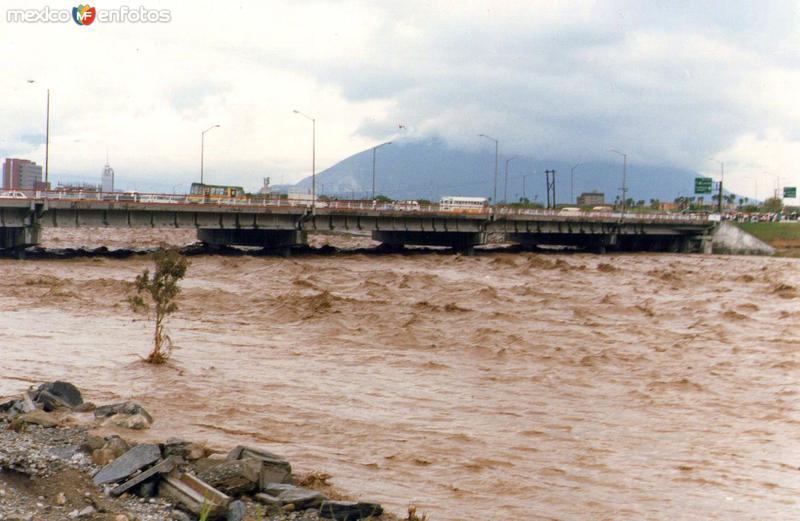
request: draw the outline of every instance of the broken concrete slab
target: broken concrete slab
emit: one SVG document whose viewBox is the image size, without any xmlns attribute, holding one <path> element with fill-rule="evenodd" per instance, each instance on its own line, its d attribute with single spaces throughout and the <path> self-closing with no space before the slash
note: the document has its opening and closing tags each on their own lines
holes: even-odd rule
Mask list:
<svg viewBox="0 0 800 521">
<path fill-rule="evenodd" d="M 320 506 L 320 516 L 326 518 L 338 521 L 357 521 L 361 519 L 368 519 L 377 517 L 383 514 L 383 509 L 381 505 L 374 503 L 361 502 L 353 503 L 326 501 Z"/>
<path fill-rule="evenodd" d="M 111 490 L 110 494 L 113 496 L 118 496 L 138 485 L 150 479 L 159 474 L 166 474 L 172 471 L 176 466 L 176 461 L 173 457 L 169 457 L 137 475 L 120 485 Z"/>
<path fill-rule="evenodd" d="M 249 494 L 258 488 L 263 463 L 256 459 L 243 459 L 245 460 L 225 461 L 198 472 L 198 477 L 222 492 L 230 496 L 239 496 L 243 494 Z"/>
<path fill-rule="evenodd" d="M 161 455 L 160 449 L 158 445 L 148 444 L 141 444 L 132 448 L 116 459 L 101 469 L 93 478 L 95 485 L 118 482 L 130 476 L 137 471 L 144 468 L 160 459 Z"/>
<path fill-rule="evenodd" d="M 296 510 L 302 510 L 310 508 L 318 508 L 327 498 L 322 494 L 313 490 L 288 484 L 272 483 L 265 487 L 263 493 L 257 494 L 256 499 L 266 504 L 277 504 L 282 506 L 292 504 Z"/>
<path fill-rule="evenodd" d="M 207 519 L 211 520 L 223 518 L 231 501 L 230 497 L 215 489 L 193 475 L 174 470 L 162 479 L 159 485 L 159 495 L 176 503 L 193 513 L 199 515 L 206 504 L 210 509 Z"/>
<path fill-rule="evenodd" d="M 239 445 L 230 452 L 227 457 L 228 460 L 257 459 L 263 463 L 259 480 L 259 486 L 263 490 L 265 485 L 272 483 L 291 483 L 292 479 L 292 471 L 291 464 L 283 457 L 262 449 Z"/>
</svg>

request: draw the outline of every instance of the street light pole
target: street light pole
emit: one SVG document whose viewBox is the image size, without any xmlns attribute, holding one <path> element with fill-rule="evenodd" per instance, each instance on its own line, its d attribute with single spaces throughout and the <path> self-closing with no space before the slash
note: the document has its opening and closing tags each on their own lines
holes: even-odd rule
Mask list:
<svg viewBox="0 0 800 521">
<path fill-rule="evenodd" d="M 44 180 L 45 184 L 45 189 L 47 189 L 49 180 L 49 144 L 50 100 L 50 90 L 48 87 L 47 91 L 46 102 L 46 139 L 45 162 L 45 176 Z M 36 80 L 30 80 L 30 79 L 26 81 L 30 84 L 36 83 Z"/>
<path fill-rule="evenodd" d="M 200 184 L 203 185 L 204 183 L 204 137 L 206 133 L 215 128 L 221 127 L 220 125 L 216 124 L 201 132 L 201 173 Z"/>
<path fill-rule="evenodd" d="M 312 213 L 315 209 L 316 203 L 316 190 L 315 167 L 315 118 L 307 115 L 295 109 L 293 112 L 304 117 L 312 122 Z"/>
<path fill-rule="evenodd" d="M 496 146 L 495 151 L 495 158 L 494 181 L 493 196 L 492 200 L 492 204 L 496 204 L 497 198 L 497 181 L 499 165 L 499 140 L 485 134 L 479 134 L 479 137 L 483 137 L 490 140 L 494 141 Z"/>
<path fill-rule="evenodd" d="M 50 101 L 50 90 L 48 87 L 47 91 L 46 114 L 46 140 L 45 163 L 45 190 L 48 190 L 49 186 L 49 143 Z"/>
<path fill-rule="evenodd" d="M 610 151 L 619 155 L 623 156 L 623 175 L 621 191 L 622 191 L 621 212 L 623 216 L 625 212 L 626 198 L 627 191 L 626 182 L 627 154 L 614 149 L 610 150 Z"/>
<path fill-rule="evenodd" d="M 509 166 L 509 163 L 517 157 L 518 156 L 511 156 L 513 157 L 507 159 L 505 163 L 504 186 L 504 198 L 503 200 L 504 204 L 507 204 L 507 186 Z"/>
<path fill-rule="evenodd" d="M 377 149 L 392 143 L 391 141 L 378 145 L 372 148 L 372 200 L 375 201 L 376 191 L 376 153 Z"/>
<path fill-rule="evenodd" d="M 583 165 L 579 163 L 571 167 L 570 186 L 570 202 L 571 204 L 574 200 L 575 202 L 574 193 L 574 172 L 577 167 L 581 166 Z"/>
</svg>

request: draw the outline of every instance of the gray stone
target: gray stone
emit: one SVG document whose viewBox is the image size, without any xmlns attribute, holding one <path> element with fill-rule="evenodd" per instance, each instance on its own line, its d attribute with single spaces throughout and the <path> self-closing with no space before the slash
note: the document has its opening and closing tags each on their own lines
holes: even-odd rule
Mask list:
<svg viewBox="0 0 800 521">
<path fill-rule="evenodd" d="M 119 403 L 97 407 L 94 411 L 94 416 L 97 418 L 105 418 L 120 415 L 132 416 L 139 415 L 143 416 L 149 423 L 153 423 L 153 418 L 142 406 L 134 402 L 128 401 Z"/>
<path fill-rule="evenodd" d="M 321 504 L 319 515 L 324 518 L 333 519 L 337 521 L 357 521 L 361 519 L 378 517 L 383 514 L 383 509 L 380 504 L 362 502 L 352 503 L 326 501 Z"/>
<path fill-rule="evenodd" d="M 244 494 L 249 494 L 257 489 L 261 472 L 262 462 L 254 459 L 245 459 L 247 460 L 225 461 L 198 472 L 198 477 L 213 487 L 230 496 L 238 496 Z"/>
<path fill-rule="evenodd" d="M 269 496 L 264 503 L 269 504 L 274 503 L 282 505 L 294 504 L 295 510 L 300 510 L 319 507 L 327 498 L 319 492 L 309 489 L 292 485 L 272 483 L 267 485 L 264 490 L 264 494 L 259 494 L 257 497 L 264 495 Z"/>
<path fill-rule="evenodd" d="M 101 469 L 93 478 L 94 485 L 101 485 L 107 483 L 118 482 L 130 476 L 137 471 L 155 462 L 160 459 L 161 453 L 158 445 L 148 444 L 142 444 L 134 447 Z"/>
<path fill-rule="evenodd" d="M 235 500 L 229 504 L 228 509 L 227 517 L 227 521 L 242 521 L 245 519 L 246 511 L 246 505 L 240 500 Z"/>
<path fill-rule="evenodd" d="M 34 401 L 40 405 L 45 411 L 49 412 L 63 406 L 71 408 L 77 407 L 83 403 L 82 395 L 76 386 L 71 383 L 60 381 L 46 383 L 39 386 L 35 393 Z"/>
</svg>

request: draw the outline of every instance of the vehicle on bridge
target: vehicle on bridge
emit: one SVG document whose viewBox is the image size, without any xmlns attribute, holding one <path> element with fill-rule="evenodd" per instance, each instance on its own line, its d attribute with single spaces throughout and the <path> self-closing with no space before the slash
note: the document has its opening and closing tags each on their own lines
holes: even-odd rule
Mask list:
<svg viewBox="0 0 800 521">
<path fill-rule="evenodd" d="M 25 199 L 28 197 L 25 194 L 19 191 L 2 191 L 4 192 L 0 192 L 0 198 Z"/>
<path fill-rule="evenodd" d="M 212 185 L 200 183 L 192 183 L 189 194 L 187 198 L 190 202 L 221 202 L 225 200 L 230 200 L 243 199 L 246 195 L 243 187 L 223 185 Z"/>
<path fill-rule="evenodd" d="M 445 211 L 473 213 L 483 213 L 488 207 L 488 200 L 482 197 L 443 196 L 440 200 L 440 210 Z"/>
</svg>

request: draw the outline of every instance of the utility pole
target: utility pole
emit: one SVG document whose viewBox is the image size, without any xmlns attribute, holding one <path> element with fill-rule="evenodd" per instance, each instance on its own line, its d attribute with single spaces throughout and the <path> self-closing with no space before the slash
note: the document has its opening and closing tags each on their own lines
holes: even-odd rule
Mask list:
<svg viewBox="0 0 800 521">
<path fill-rule="evenodd" d="M 547 199 L 547 209 L 555 209 L 556 207 L 555 177 L 556 171 L 554 170 L 545 170 L 546 177 Z M 552 198 L 552 204 L 551 201 L 551 196 Z"/>
</svg>

